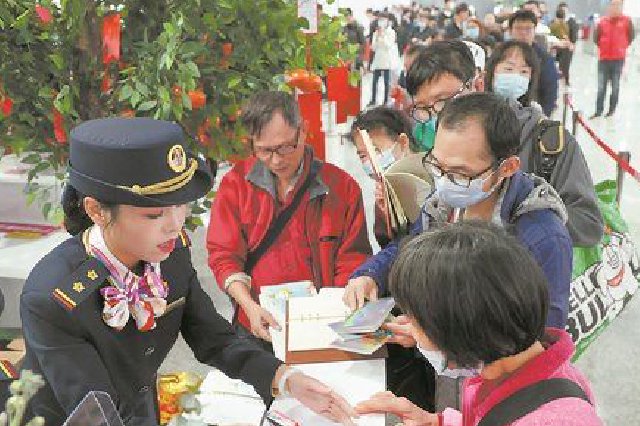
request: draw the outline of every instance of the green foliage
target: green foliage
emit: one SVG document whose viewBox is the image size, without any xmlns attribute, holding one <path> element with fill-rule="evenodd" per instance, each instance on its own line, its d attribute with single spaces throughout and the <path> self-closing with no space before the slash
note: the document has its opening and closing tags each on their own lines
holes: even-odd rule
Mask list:
<svg viewBox="0 0 640 426">
<path fill-rule="evenodd" d="M 0 101 L 7 95 L 14 103 L 12 113 L 6 118 L 0 112 L 0 155 L 9 148 L 16 153 L 30 152 L 24 161 L 32 166 L 27 191 L 38 193 L 30 198 L 37 201 L 44 195 L 35 181 L 38 175 L 53 173 L 62 179 L 68 156 L 68 146 L 54 130 L 54 108 L 61 114 L 63 132 L 88 119 L 118 115 L 154 117 L 178 122 L 190 137 L 192 146 L 209 158 L 223 159 L 242 152 L 243 130 L 236 117 L 245 99 L 257 90 L 280 87 L 284 70 L 305 67 L 306 43 L 310 44 L 314 70 L 322 75 L 325 68 L 353 58 L 356 50 L 346 44 L 341 29 L 341 19 L 322 16 L 318 36 L 307 37 L 298 30 L 303 25 L 297 17 L 296 2 L 289 0 L 192 0 L 170 1 L 124 0 L 39 0 L 38 4 L 51 12 L 53 19 L 48 24 L 39 19 L 34 0 L 3 0 L 0 5 Z M 121 14 L 121 59 L 106 66 L 102 62 L 102 19 L 115 10 Z M 192 105 L 191 91 L 201 92 L 207 97 L 205 106 Z M 47 205 L 47 215 L 60 214 L 55 206 Z"/>
</svg>

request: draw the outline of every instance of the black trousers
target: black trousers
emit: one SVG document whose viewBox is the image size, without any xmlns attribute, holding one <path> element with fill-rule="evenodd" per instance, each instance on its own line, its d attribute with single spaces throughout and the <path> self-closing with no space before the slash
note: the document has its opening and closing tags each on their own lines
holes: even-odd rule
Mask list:
<svg viewBox="0 0 640 426">
<path fill-rule="evenodd" d="M 378 81 L 381 75 L 383 76 L 384 86 L 384 104 L 386 104 L 388 100 L 390 79 L 390 70 L 388 69 L 382 70 L 378 69 L 373 71 L 373 76 L 372 97 L 371 104 L 376 104 Z"/>
</svg>

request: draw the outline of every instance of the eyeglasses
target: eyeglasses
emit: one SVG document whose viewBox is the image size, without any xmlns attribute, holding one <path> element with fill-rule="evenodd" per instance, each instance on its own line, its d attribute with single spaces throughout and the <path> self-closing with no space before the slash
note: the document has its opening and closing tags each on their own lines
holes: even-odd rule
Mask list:
<svg viewBox="0 0 640 426">
<path fill-rule="evenodd" d="M 437 101 L 430 105 L 422 105 L 418 104 L 414 105 L 411 111 L 411 115 L 413 119 L 420 123 L 424 123 L 432 119 L 433 116 L 439 114 L 444 108 L 447 102 L 460 96 L 463 92 L 471 87 L 472 81 L 471 79 L 462 85 L 454 94 L 449 97 Z"/>
<path fill-rule="evenodd" d="M 253 146 L 253 151 L 255 156 L 260 159 L 265 160 L 270 159 L 275 152 L 280 156 L 285 156 L 293 153 L 298 146 L 300 137 L 301 130 L 302 129 L 298 128 L 295 135 L 294 140 L 296 142 L 292 143 L 282 144 L 275 147 L 259 147 Z"/>
<path fill-rule="evenodd" d="M 428 150 L 425 154 L 422 160 L 423 167 L 435 177 L 438 178 L 445 176 L 454 184 L 461 187 L 469 188 L 472 181 L 483 175 L 490 170 L 497 170 L 502 163 L 502 159 L 497 159 L 488 167 L 482 171 L 472 176 L 468 176 L 461 173 L 445 171 L 439 164 L 439 161 L 432 155 L 432 151 Z"/>
</svg>

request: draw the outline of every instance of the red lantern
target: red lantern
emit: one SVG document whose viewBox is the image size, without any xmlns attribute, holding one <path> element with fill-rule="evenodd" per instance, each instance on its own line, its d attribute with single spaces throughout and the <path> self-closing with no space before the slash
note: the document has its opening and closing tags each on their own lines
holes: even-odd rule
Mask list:
<svg viewBox="0 0 640 426">
<path fill-rule="evenodd" d="M 114 13 L 104 17 L 102 25 L 103 59 L 103 63 L 106 65 L 113 61 L 120 61 L 120 46 L 121 36 L 120 13 Z"/>
<path fill-rule="evenodd" d="M 230 42 L 226 42 L 222 44 L 222 48 L 223 58 L 227 58 L 232 55 L 233 49 L 233 44 Z"/>
</svg>

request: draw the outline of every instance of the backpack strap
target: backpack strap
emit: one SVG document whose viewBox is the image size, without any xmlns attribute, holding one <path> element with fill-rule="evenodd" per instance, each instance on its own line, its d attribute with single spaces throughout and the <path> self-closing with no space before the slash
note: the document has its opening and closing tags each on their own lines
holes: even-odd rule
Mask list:
<svg viewBox="0 0 640 426">
<path fill-rule="evenodd" d="M 542 118 L 538 123 L 534 132 L 533 137 L 534 144 L 533 151 L 533 173 L 543 178 L 548 182 L 550 182 L 552 174 L 555 168 L 559 154 L 561 154 L 565 148 L 565 130 L 560 122 Z"/>
<path fill-rule="evenodd" d="M 565 398 L 579 398 L 591 404 L 591 402 L 583 389 L 575 382 L 571 380 L 562 378 L 548 379 L 542 380 L 519 390 L 491 408 L 478 424 L 478 426 L 505 426 L 512 423 L 528 414 L 533 412 L 543 405 L 555 400 Z"/>
</svg>

